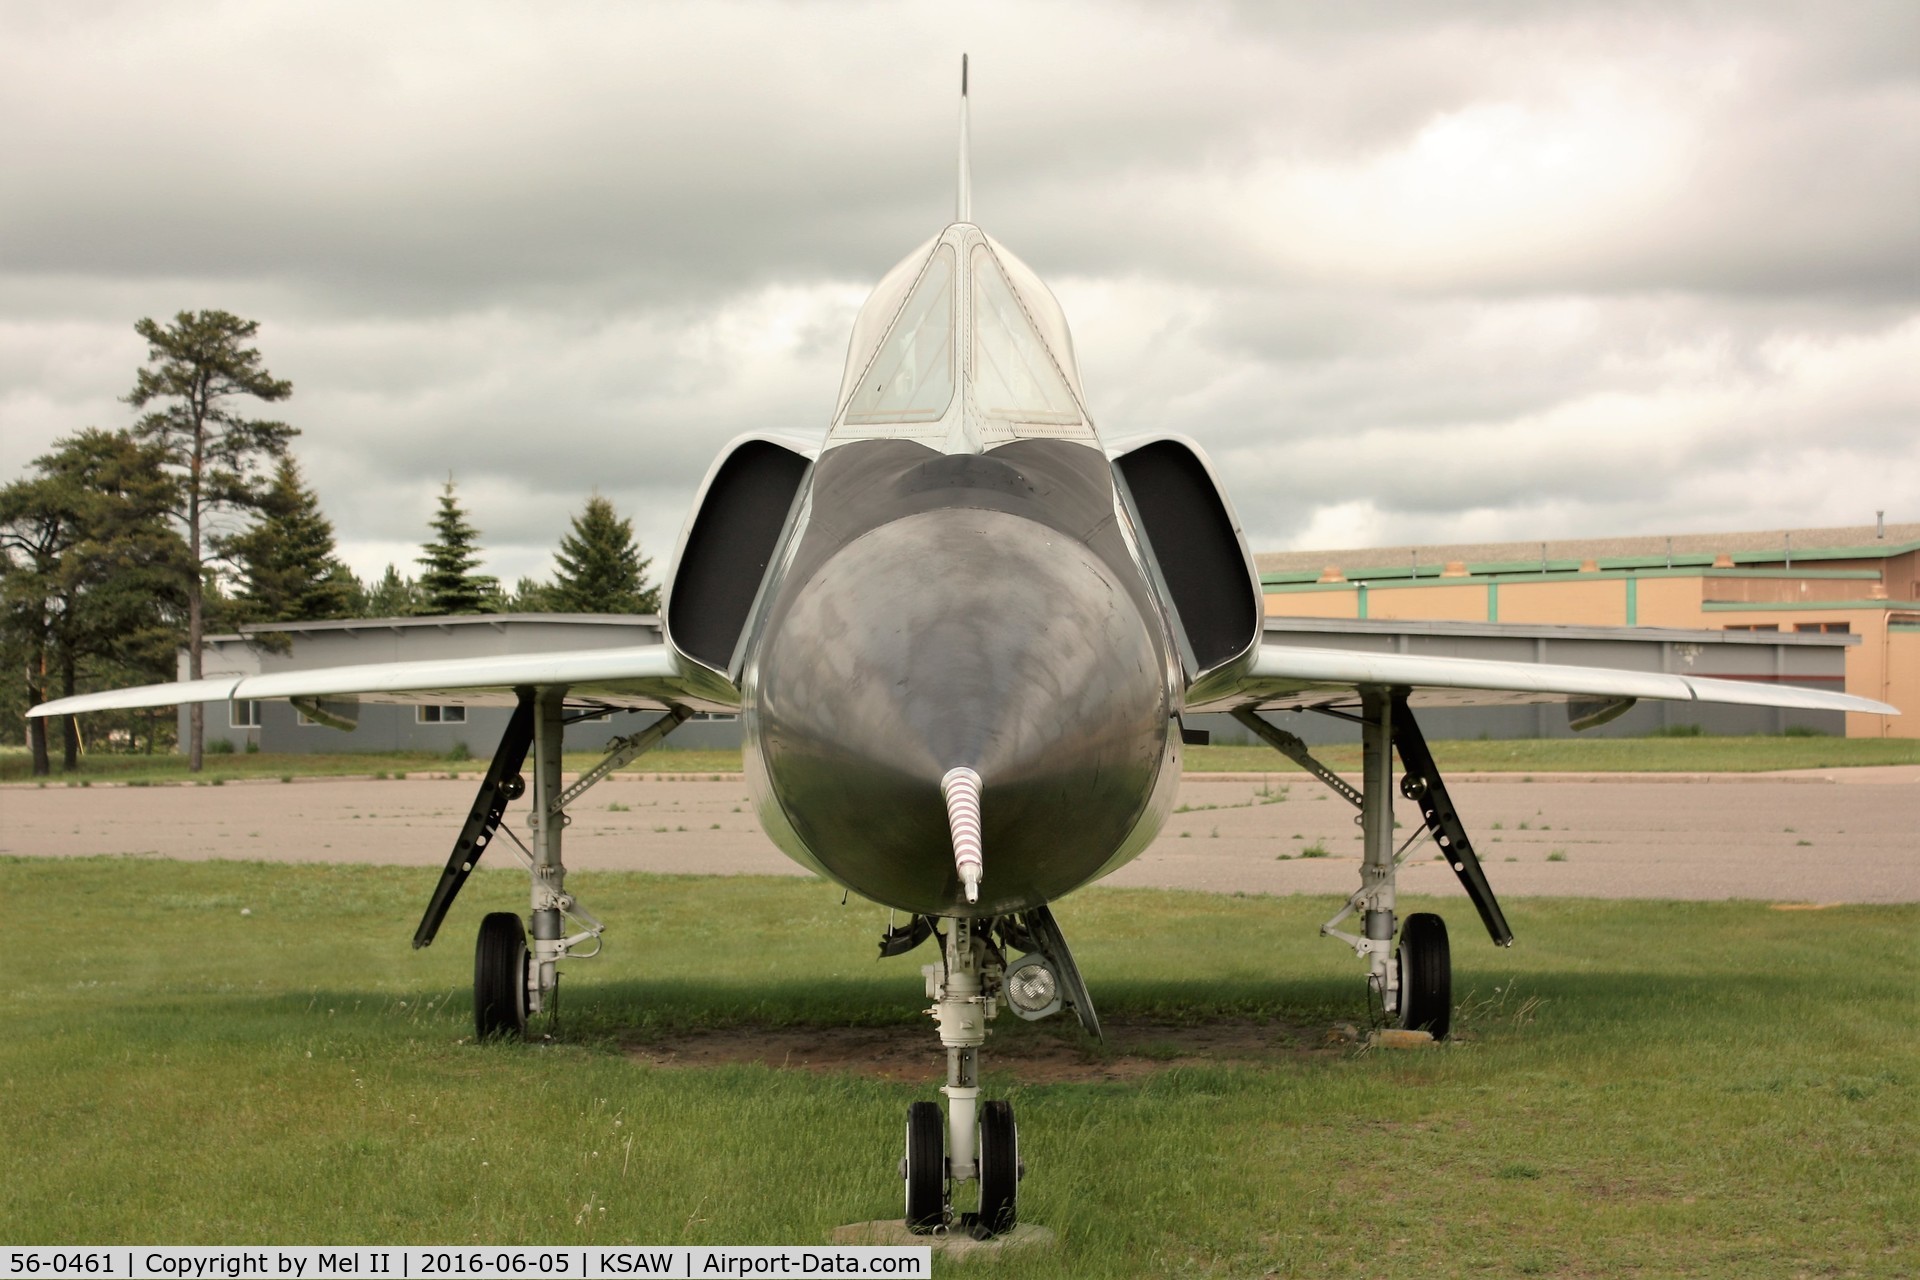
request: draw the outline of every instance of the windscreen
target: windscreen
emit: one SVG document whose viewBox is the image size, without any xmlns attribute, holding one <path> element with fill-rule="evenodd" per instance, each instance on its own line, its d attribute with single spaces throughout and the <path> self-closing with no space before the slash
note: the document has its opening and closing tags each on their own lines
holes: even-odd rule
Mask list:
<svg viewBox="0 0 1920 1280">
<path fill-rule="evenodd" d="M 844 419 L 850 423 L 889 423 L 937 421 L 944 415 L 953 393 L 954 254 L 950 248 L 943 246 L 936 250 L 850 400 Z"/>
<path fill-rule="evenodd" d="M 972 389 L 976 406 L 983 415 L 1024 422 L 1070 424 L 1081 421 L 1080 408 L 1047 348 L 991 254 L 984 246 L 975 248 L 971 258 L 973 295 Z"/>
</svg>

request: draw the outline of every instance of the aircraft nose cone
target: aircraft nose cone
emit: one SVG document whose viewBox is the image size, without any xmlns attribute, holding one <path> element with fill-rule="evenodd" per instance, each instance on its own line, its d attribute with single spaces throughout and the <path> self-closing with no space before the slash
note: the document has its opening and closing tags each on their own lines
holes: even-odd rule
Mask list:
<svg viewBox="0 0 1920 1280">
<path fill-rule="evenodd" d="M 770 780 L 798 834 L 832 872 L 878 902 L 935 914 L 995 914 L 1059 895 L 1090 877 L 1132 829 L 1159 767 L 1170 717 L 1163 660 L 1132 593 L 1090 548 L 1046 526 L 1001 511 L 950 509 L 918 514 L 879 528 L 845 547 L 796 593 L 763 646 L 749 728 L 761 744 Z M 961 765 L 982 777 L 985 866 L 978 905 L 968 907 L 955 868 L 940 780 Z"/>
</svg>

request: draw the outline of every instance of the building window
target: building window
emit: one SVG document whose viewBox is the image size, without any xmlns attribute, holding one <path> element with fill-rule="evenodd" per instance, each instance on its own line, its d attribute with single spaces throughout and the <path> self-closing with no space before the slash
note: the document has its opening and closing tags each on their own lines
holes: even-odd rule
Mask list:
<svg viewBox="0 0 1920 1280">
<path fill-rule="evenodd" d="M 1809 633 L 1842 634 L 1851 634 L 1850 627 L 1850 622 L 1845 621 L 1833 622 L 1800 623 L 1795 626 L 1796 632 Z"/>
<path fill-rule="evenodd" d="M 305 727 L 318 726 L 320 722 L 314 719 L 303 711 L 297 711 L 296 716 L 296 724 L 301 727 Z"/>
<path fill-rule="evenodd" d="M 261 727 L 260 704 L 254 700 L 235 700 L 229 702 L 229 727 L 234 728 L 257 728 Z"/>
<path fill-rule="evenodd" d="M 690 718 L 695 721 L 716 722 L 733 722 L 738 720 L 738 713 L 723 713 L 697 712 Z"/>
<path fill-rule="evenodd" d="M 416 724 L 462 724 L 466 722 L 466 707 L 457 705 L 421 705 L 416 707 Z"/>
<path fill-rule="evenodd" d="M 1767 623 L 1765 624 L 1734 624 L 1726 625 L 1723 629 L 1727 631 L 1756 632 L 1778 632 L 1780 628 L 1778 623 Z"/>
</svg>

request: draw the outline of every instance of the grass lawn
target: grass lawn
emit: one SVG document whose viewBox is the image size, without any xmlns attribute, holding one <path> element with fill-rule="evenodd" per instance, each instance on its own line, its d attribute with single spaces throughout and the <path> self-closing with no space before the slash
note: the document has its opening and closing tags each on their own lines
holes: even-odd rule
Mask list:
<svg viewBox="0 0 1920 1280">
<path fill-rule="evenodd" d="M 1443 741 L 1431 744 L 1441 766 L 1452 772 L 1736 772 L 1920 763 L 1920 739 L 1849 739 L 1829 737 L 1748 736 L 1744 737 L 1661 737 L 1614 739 L 1524 739 Z M 425 775 L 484 772 L 487 760 L 454 760 L 425 753 L 209 754 L 200 780 L 282 776 Z M 190 781 L 184 756 L 95 755 L 85 757 L 77 774 L 55 773 L 47 785 L 78 785 L 94 781 L 157 785 Z M 1265 746 L 1220 746 L 1187 748 L 1184 765 L 1189 772 L 1297 772 L 1293 763 Z M 640 758 L 621 772 L 693 774 L 732 773 L 742 768 L 739 750 L 678 750 L 662 748 Z M 1360 760 L 1358 745 L 1330 745 L 1315 752 L 1336 769 L 1358 772 Z M 29 781 L 29 757 L 18 751 L 0 755 L 0 781 Z M 593 766 L 599 754 L 580 752 L 567 755 L 566 768 L 575 772 Z"/>
<path fill-rule="evenodd" d="M 16 909 L 1 942 L 0 1241 L 17 1242 L 733 1243 L 821 1241 L 835 1224 L 899 1213 L 898 1150 L 904 1106 L 935 1087 L 744 1065 L 673 1069 L 636 1063 L 627 1046 L 686 1029 L 877 1025 L 934 1042 L 917 968 L 932 952 L 876 963 L 872 943 L 885 914 L 817 881 L 579 873 L 568 881 L 613 926 L 605 959 L 571 965 L 557 1038 L 512 1046 L 469 1044 L 470 936 L 482 910 L 525 908 L 522 874 L 477 872 L 440 945 L 419 953 L 407 944 L 431 874 L 394 868 L 11 858 L 0 862 L 0 898 Z M 1496 952 L 1453 903 L 1458 992 L 1474 992 L 1461 1044 L 1404 1053 L 1316 1047 L 1332 1021 L 1364 1018 L 1357 962 L 1313 933 L 1329 901 L 1098 889 L 1070 898 L 1058 912 L 1107 1019 L 1270 1022 L 1283 1047 L 1262 1061 L 1170 1069 L 1120 1082 L 1025 1084 L 985 1054 L 987 1092 L 1015 1100 L 1029 1167 L 1022 1214 L 1061 1233 L 1058 1251 L 980 1268 L 1005 1275 L 1911 1275 L 1920 1270 L 1920 906 L 1774 911 L 1762 904 L 1518 900 L 1507 903 L 1520 945 Z M 996 1038 L 1078 1035 L 1057 1021 L 997 1026 Z"/>
</svg>

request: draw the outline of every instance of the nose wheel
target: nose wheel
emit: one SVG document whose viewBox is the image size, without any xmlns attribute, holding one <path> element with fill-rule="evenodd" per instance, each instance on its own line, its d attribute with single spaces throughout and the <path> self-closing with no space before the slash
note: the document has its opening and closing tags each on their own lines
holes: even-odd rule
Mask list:
<svg viewBox="0 0 1920 1280">
<path fill-rule="evenodd" d="M 910 1231 L 919 1234 L 929 1234 L 946 1226 L 948 1207 L 948 1185 L 945 1146 L 945 1121 L 936 1103 L 916 1102 L 909 1106 L 906 1127 L 906 1152 L 901 1166 L 905 1183 L 905 1224 Z"/>
<path fill-rule="evenodd" d="M 977 1225 L 988 1235 L 997 1235 L 1011 1230 L 1017 1223 L 1018 1186 L 1021 1174 L 1018 1152 L 1017 1130 L 1011 1103 L 1003 1101 L 987 1101 L 982 1108 L 978 1143 L 980 1192 Z"/>
<path fill-rule="evenodd" d="M 979 1204 L 977 1212 L 954 1214 L 951 1201 L 953 1183 L 946 1147 L 947 1122 L 936 1103 L 918 1101 L 909 1106 L 906 1127 L 906 1152 L 901 1164 L 905 1187 L 905 1225 L 916 1234 L 937 1234 L 957 1225 L 982 1240 L 1011 1231 L 1018 1221 L 1018 1190 L 1023 1171 L 1019 1156 L 1017 1127 L 1011 1103 L 998 1099 L 982 1104 L 976 1140 L 978 1162 Z"/>
</svg>

